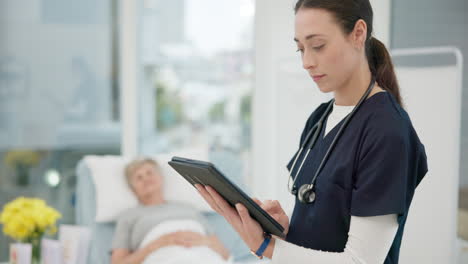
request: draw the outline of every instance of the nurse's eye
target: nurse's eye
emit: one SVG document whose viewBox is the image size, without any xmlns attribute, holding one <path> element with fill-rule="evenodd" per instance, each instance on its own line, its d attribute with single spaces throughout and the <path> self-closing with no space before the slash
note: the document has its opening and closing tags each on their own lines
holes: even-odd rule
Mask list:
<svg viewBox="0 0 468 264">
<path fill-rule="evenodd" d="M 322 45 L 313 47 L 314 50 L 316 51 L 320 51 L 325 45 L 325 44 Z"/>
<path fill-rule="evenodd" d="M 304 52 L 303 49 L 299 48 L 295 51 L 298 52 L 304 53 L 302 52 Z"/>
</svg>

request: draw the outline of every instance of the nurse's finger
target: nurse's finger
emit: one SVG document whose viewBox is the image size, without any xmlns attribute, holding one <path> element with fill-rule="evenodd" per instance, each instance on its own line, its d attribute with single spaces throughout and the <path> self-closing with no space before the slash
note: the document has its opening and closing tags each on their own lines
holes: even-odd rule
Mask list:
<svg viewBox="0 0 468 264">
<path fill-rule="evenodd" d="M 256 205 L 262 206 L 263 204 L 260 200 L 254 197 L 254 198 L 251 199 L 256 203 L 258 204 Z"/>
<path fill-rule="evenodd" d="M 221 210 L 218 206 L 217 204 L 211 196 L 210 193 L 208 193 L 205 187 L 199 184 L 196 184 L 195 186 L 201 195 L 214 211 L 218 212 L 217 213 L 222 215 L 222 211 Z"/>
<path fill-rule="evenodd" d="M 240 215 L 243 226 L 243 229 L 247 236 L 249 237 L 247 242 L 251 248 L 255 248 L 258 247 L 263 239 L 263 231 L 259 223 L 251 217 L 246 207 L 240 203 L 237 203 L 236 206 L 237 211 Z"/>
<path fill-rule="evenodd" d="M 282 214 L 271 214 L 270 216 L 275 220 L 278 222 L 281 220 Z"/>
<path fill-rule="evenodd" d="M 238 216 L 237 212 L 215 189 L 210 186 L 206 185 L 206 189 L 213 199 L 214 201 L 221 210 L 226 217 L 234 217 Z"/>
<path fill-rule="evenodd" d="M 261 208 L 271 214 L 272 213 L 272 209 L 274 209 L 274 207 L 270 200 L 267 200 L 263 202 L 261 206 Z"/>
<path fill-rule="evenodd" d="M 195 186 L 198 191 L 205 201 L 209 204 L 212 209 L 218 213 L 220 213 L 221 212 L 217 205 L 214 201 L 210 194 L 207 192 L 204 186 L 200 184 L 196 184 Z"/>
<path fill-rule="evenodd" d="M 210 194 L 213 199 L 217 204 L 217 205 L 223 213 L 222 214 L 229 223 L 233 226 L 236 231 L 241 232 L 242 230 L 242 222 L 240 217 L 236 209 L 231 206 L 222 196 L 218 194 L 216 190 L 210 186 L 206 186 L 206 189 Z"/>
<path fill-rule="evenodd" d="M 266 200 L 262 203 L 266 206 L 264 207 L 269 209 L 269 210 L 274 207 L 274 205 L 273 200 Z"/>
<path fill-rule="evenodd" d="M 241 203 L 237 203 L 235 206 L 238 213 L 241 218 L 243 224 L 246 231 L 248 230 L 247 225 L 252 224 L 253 219 L 251 218 L 247 209 Z"/>
<path fill-rule="evenodd" d="M 258 205 L 265 211 L 269 213 L 268 211 L 269 209 L 267 206 L 266 208 L 266 204 L 262 202 L 258 199 L 256 198 L 252 198 L 257 204 Z"/>
<path fill-rule="evenodd" d="M 276 213 L 281 213 L 279 214 L 285 213 L 280 204 L 277 200 L 269 200 L 264 203 L 265 207 L 264 211 L 265 210 L 268 211 L 268 212 L 273 214 Z"/>
</svg>

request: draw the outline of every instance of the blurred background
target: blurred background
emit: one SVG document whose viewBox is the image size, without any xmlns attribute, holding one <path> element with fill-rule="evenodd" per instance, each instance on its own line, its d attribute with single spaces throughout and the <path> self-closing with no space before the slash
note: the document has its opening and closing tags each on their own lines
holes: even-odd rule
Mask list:
<svg viewBox="0 0 468 264">
<path fill-rule="evenodd" d="M 60 223 L 75 224 L 76 165 L 86 155 L 149 155 L 168 152 L 182 148 L 208 148 L 219 164 L 226 157 L 239 163 L 227 175 L 259 197 L 282 200 L 291 209 L 291 198 L 286 194 L 287 162 L 297 148 L 300 132 L 308 115 L 322 102 L 331 98 L 329 94 L 321 94 L 302 68 L 293 40 L 294 1 L 240 0 L 100 0 L 0 0 L 0 207 L 19 195 L 41 197 L 63 214 Z M 429 191 L 424 208 L 439 206 L 449 210 L 440 223 L 451 241 L 445 252 L 434 252 L 423 246 L 419 249 L 433 259 L 439 253 L 455 263 L 461 263 L 464 254 L 468 254 L 468 115 L 468 66 L 462 62 L 468 59 L 468 1 L 464 0 L 374 0 L 375 36 L 383 41 L 393 53 L 395 64 L 401 73 L 402 91 L 408 98 L 408 106 L 413 102 L 410 114 L 425 145 L 448 142 L 452 149 L 439 155 L 451 157 L 446 163 L 440 162 L 440 170 L 448 173 L 430 175 L 448 184 L 446 189 Z M 429 224 L 441 212 L 433 210 L 426 221 L 414 222 L 431 236 L 432 229 Z M 9 239 L 0 234 L 0 262 L 8 259 Z M 434 105 L 427 97 L 439 97 L 440 93 L 452 95 L 441 105 Z M 431 112 L 447 108 L 449 118 L 441 116 L 441 125 Z M 434 169 L 437 158 L 428 154 L 429 170 Z M 412 83 L 418 84 L 422 77 L 429 85 L 413 89 Z M 420 100 L 412 99 L 415 91 L 424 93 Z M 427 131 L 431 122 L 434 131 L 446 129 L 439 134 Z M 426 77 L 433 77 L 442 82 L 437 83 Z M 447 199 L 446 203 L 440 202 L 439 197 Z"/>
</svg>

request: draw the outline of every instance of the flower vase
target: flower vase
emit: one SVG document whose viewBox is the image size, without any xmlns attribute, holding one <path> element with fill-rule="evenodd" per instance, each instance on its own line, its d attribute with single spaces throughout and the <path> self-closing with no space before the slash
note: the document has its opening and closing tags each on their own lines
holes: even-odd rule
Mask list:
<svg viewBox="0 0 468 264">
<path fill-rule="evenodd" d="M 29 238 L 28 242 L 30 242 L 32 246 L 31 263 L 32 264 L 40 264 L 41 262 L 41 237 L 40 237 Z"/>
</svg>

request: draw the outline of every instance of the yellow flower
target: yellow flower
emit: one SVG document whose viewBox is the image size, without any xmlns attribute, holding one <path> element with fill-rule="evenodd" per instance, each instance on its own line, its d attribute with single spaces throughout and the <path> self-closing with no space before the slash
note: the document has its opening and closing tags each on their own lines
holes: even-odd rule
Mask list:
<svg viewBox="0 0 468 264">
<path fill-rule="evenodd" d="M 47 205 L 44 200 L 32 198 L 19 197 L 5 205 L 0 215 L 0 223 L 3 224 L 3 233 L 17 240 L 24 240 L 33 237 L 41 237 L 44 232 L 51 234 L 56 232 L 56 222 L 62 215 L 54 209 L 48 206 Z"/>
<path fill-rule="evenodd" d="M 42 208 L 47 207 L 47 206 L 44 200 L 39 199 L 35 198 L 34 198 L 30 200 L 31 205 L 37 208 Z"/>
<path fill-rule="evenodd" d="M 15 221 L 11 222 L 4 226 L 4 230 L 3 230 L 5 234 L 17 240 L 22 240 L 27 237 L 27 236 L 29 232 L 28 228 L 24 225 L 22 224 L 20 219 L 14 219 L 18 221 Z"/>
<path fill-rule="evenodd" d="M 9 221 L 10 218 L 11 220 L 12 214 L 10 211 L 5 211 L 1 213 L 0 216 L 0 223 L 5 223 Z"/>
<path fill-rule="evenodd" d="M 24 225 L 18 225 L 14 231 L 15 231 L 15 235 L 20 239 L 18 240 L 22 240 L 26 238 L 27 238 L 30 233 L 30 231 L 28 227 Z"/>
</svg>

